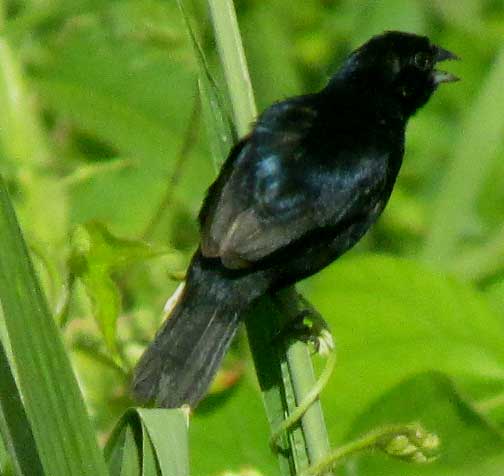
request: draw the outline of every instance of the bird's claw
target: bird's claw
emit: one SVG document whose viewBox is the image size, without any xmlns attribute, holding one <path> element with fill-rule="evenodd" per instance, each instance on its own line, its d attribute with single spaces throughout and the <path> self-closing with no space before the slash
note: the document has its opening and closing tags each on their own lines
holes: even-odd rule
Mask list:
<svg viewBox="0 0 504 476">
<path fill-rule="evenodd" d="M 318 354 L 324 357 L 328 357 L 330 353 L 335 350 L 335 343 L 333 337 L 331 333 L 328 329 L 322 329 L 316 338 L 315 347 Z"/>
<path fill-rule="evenodd" d="M 331 332 L 327 323 L 321 315 L 312 308 L 307 308 L 302 310 L 288 328 L 287 332 L 294 337 L 313 346 L 315 352 L 320 355 L 326 358 L 335 348 L 335 343 Z"/>
</svg>

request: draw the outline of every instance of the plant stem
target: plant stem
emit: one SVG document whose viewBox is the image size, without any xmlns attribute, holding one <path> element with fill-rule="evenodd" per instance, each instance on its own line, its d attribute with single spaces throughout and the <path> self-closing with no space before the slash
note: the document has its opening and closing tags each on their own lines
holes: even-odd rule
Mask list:
<svg viewBox="0 0 504 476">
<path fill-rule="evenodd" d="M 301 417 L 301 421 L 303 432 L 306 442 L 309 462 L 313 463 L 318 461 L 326 454 L 329 449 L 329 443 L 320 401 L 318 399 L 318 395 L 313 393 L 313 389 L 317 390 L 316 385 L 316 380 L 308 347 L 304 342 L 296 341 L 289 346 L 286 355 L 297 405 L 296 409 L 291 412 L 289 416 L 294 419 Z M 305 399 L 312 400 L 308 407 L 302 403 L 306 400 Z M 314 395 L 316 396 L 316 401 L 311 398 Z M 297 408 L 301 410 L 296 412 Z"/>
<path fill-rule="evenodd" d="M 301 473 L 301 476 L 314 476 L 322 474 L 328 470 L 333 468 L 340 463 L 346 458 L 354 454 L 374 447 L 378 439 L 384 436 L 389 430 L 379 430 L 381 431 L 372 432 L 360 438 L 340 447 L 336 448 L 331 451 L 322 459 L 318 461 L 315 465 L 311 466 Z"/>
<path fill-rule="evenodd" d="M 282 315 L 276 319 L 272 317 L 271 299 L 265 299 L 251 312 L 246 321 L 248 335 L 269 420 L 272 428 L 276 429 L 286 416 L 293 413 L 297 405 L 305 400 L 316 383 L 310 356 L 306 344 L 299 342 L 293 343 L 281 356 L 275 349 L 274 337 L 282 327 L 280 321 L 289 322 L 296 318 L 298 310 L 297 293 L 293 289 L 288 293 L 292 302 L 280 308 Z M 239 137 L 245 136 L 256 117 L 256 110 L 251 83 L 246 62 L 233 3 L 231 0 L 208 0 L 219 54 L 226 81 L 236 129 Z M 302 431 L 294 430 L 288 439 L 283 435 L 280 446 L 288 452 L 279 452 L 279 461 L 283 474 L 297 474 L 299 470 L 322 459 L 329 449 L 328 438 L 322 413 L 320 403 L 316 401 L 302 417 Z M 295 398 L 290 398 L 291 390 Z"/>
<path fill-rule="evenodd" d="M 63 287 L 62 295 L 60 297 L 56 305 L 55 313 L 55 319 L 61 329 L 64 329 L 68 323 L 70 316 L 70 308 L 75 287 L 76 276 L 71 272 L 70 272 Z"/>
<path fill-rule="evenodd" d="M 327 440 L 319 444 L 317 439 L 326 435 L 325 425 L 320 408 L 320 404 L 317 400 L 321 392 L 327 383 L 334 369 L 336 361 L 336 352 L 333 352 L 329 355 L 327 364 L 317 382 L 313 387 L 312 382 L 308 377 L 314 377 L 311 365 L 307 368 L 301 367 L 295 367 L 291 369 L 297 389 L 296 394 L 305 394 L 305 399 L 299 403 L 295 410 L 281 423 L 271 437 L 271 443 L 275 443 L 281 434 L 289 429 L 291 425 L 300 419 L 304 415 L 303 427 L 307 441 L 307 446 L 309 451 L 314 451 L 314 454 L 309 455 L 311 460 L 317 460 L 322 458 L 329 448 L 329 444 Z M 287 358 L 288 362 L 295 363 L 300 361 L 305 364 L 304 355 L 302 361 L 297 354 L 306 351 L 306 346 L 299 347 L 300 341 L 296 341 L 289 348 L 287 352 Z M 309 387 L 304 388 L 305 381 L 309 381 Z M 328 448 L 322 454 L 318 454 L 324 447 Z"/>
<path fill-rule="evenodd" d="M 244 52 L 235 11 L 232 0 L 208 0 L 218 49 L 232 107 L 234 123 L 239 137 L 243 137 L 249 132 L 250 126 L 255 119 L 257 114 L 252 87 Z"/>
<path fill-rule="evenodd" d="M 102 365 L 114 371 L 126 382 L 130 376 L 130 371 L 108 355 L 108 353 L 102 351 L 99 346 L 99 342 L 90 341 L 86 339 L 76 339 L 73 343 L 73 347 L 76 351 L 81 352 L 86 355 L 89 359 L 93 360 Z"/>
<path fill-rule="evenodd" d="M 329 470 L 342 463 L 344 459 L 363 451 L 377 449 L 382 451 L 392 457 L 413 463 L 427 463 L 435 460 L 440 444 L 439 436 L 424 430 L 418 423 L 404 425 L 400 424 L 390 425 L 372 430 L 363 436 L 331 451 L 318 462 L 302 472 L 299 476 L 319 476 L 326 475 Z"/>
</svg>

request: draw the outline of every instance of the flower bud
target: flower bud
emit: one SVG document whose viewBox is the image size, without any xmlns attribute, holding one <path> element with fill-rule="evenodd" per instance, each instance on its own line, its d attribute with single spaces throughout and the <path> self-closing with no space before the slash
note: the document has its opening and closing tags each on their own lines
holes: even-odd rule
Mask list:
<svg viewBox="0 0 504 476">
<path fill-rule="evenodd" d="M 426 463 L 435 459 L 436 453 L 440 445 L 440 440 L 438 436 L 432 433 L 427 432 L 423 427 L 418 424 L 410 424 L 412 425 L 399 426 L 384 434 L 377 442 L 376 446 L 389 455 L 403 460 L 418 463 Z"/>
</svg>

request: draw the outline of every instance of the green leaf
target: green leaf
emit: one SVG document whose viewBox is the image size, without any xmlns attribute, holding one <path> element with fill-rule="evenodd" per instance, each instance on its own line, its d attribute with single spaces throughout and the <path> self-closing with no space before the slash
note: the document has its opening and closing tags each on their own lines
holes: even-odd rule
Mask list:
<svg viewBox="0 0 504 476">
<path fill-rule="evenodd" d="M 226 116 L 221 107 L 218 94 L 212 82 L 204 75 L 200 75 L 198 82 L 199 92 L 202 99 L 202 108 L 205 121 L 208 140 L 215 170 L 218 170 L 228 155 L 234 142 L 233 131 Z"/>
<path fill-rule="evenodd" d="M 26 415 L 18 389 L 14 380 L 4 348 L 0 341 L 0 433 L 6 447 L 10 454 L 12 462 L 16 469 L 17 475 L 32 476 L 44 475 L 42 465 L 37 450 L 29 422 Z M 4 458 L 0 455 L 0 471 L 2 470 Z M 3 452 L 3 446 L 0 441 L 0 453 Z"/>
<path fill-rule="evenodd" d="M 56 325 L 48 311 L 47 304 L 40 288 L 4 184 L 0 179 L 0 284 L 0 300 L 22 398 L 45 474 L 52 475 L 84 476 L 88 475 L 99 476 L 106 475 L 105 463 L 98 447 L 78 386 Z"/>
<path fill-rule="evenodd" d="M 139 409 L 138 411 L 156 452 L 157 460 L 162 474 L 175 474 L 183 476 L 189 474 L 188 463 L 189 459 L 188 455 L 187 432 L 188 422 L 187 417 L 182 410 Z M 172 431 L 167 433 L 166 428 L 172 428 Z"/>
<path fill-rule="evenodd" d="M 115 475 L 172 476 L 189 476 L 187 433 L 187 418 L 182 410 L 140 409 L 129 409 L 123 416 L 115 428 L 105 448 L 105 453 L 111 476 Z"/>
<path fill-rule="evenodd" d="M 336 343 L 338 355 L 338 365 L 329 386 L 322 395 L 329 427 L 334 441 L 340 441 L 352 419 L 385 391 L 405 379 L 420 372 L 431 370 L 441 371 L 454 378 L 458 385 L 473 398 L 486 398 L 504 387 L 504 323 L 488 304 L 482 295 L 470 287 L 440 273 L 435 273 L 413 261 L 378 255 L 364 255 L 344 258 L 310 281 L 307 289 L 310 298 L 330 324 Z"/>
<path fill-rule="evenodd" d="M 105 343 L 110 351 L 116 352 L 116 323 L 120 310 L 120 297 L 118 288 L 111 274 L 136 262 L 171 253 L 165 248 L 156 248 L 142 241 L 122 239 L 111 234 L 103 224 L 92 222 L 76 228 L 72 238 L 72 252 L 69 263 L 71 272 L 82 280 L 93 305 L 94 315 L 102 333 Z"/>
<path fill-rule="evenodd" d="M 140 461 L 139 448 L 136 446 L 135 437 L 131 428 L 127 427 L 125 430 L 124 446 L 123 451 L 123 457 L 120 476 L 136 476 L 140 474 Z"/>
<path fill-rule="evenodd" d="M 150 438 L 144 438 L 142 445 L 142 475 L 158 475 L 159 473 L 158 464 L 156 459 L 156 455 L 154 446 Z"/>
<path fill-rule="evenodd" d="M 361 414 L 353 426 L 350 437 L 353 438 L 374 428 L 391 423 L 406 423 L 418 420 L 422 425 L 441 439 L 439 458 L 428 464 L 418 464 L 408 463 L 377 453 L 361 455 L 350 460 L 346 465 L 345 475 L 374 476 L 380 474 L 403 476 L 443 476 L 447 475 L 468 476 L 501 476 L 504 465 L 504 440 L 501 434 L 476 412 L 460 394 L 449 378 L 439 373 L 431 372 L 416 376 L 401 383 L 374 402 Z"/>
<path fill-rule="evenodd" d="M 7 467 L 10 465 L 9 456 L 5 448 L 2 440 L 0 440 L 0 474 L 2 474 L 2 476 L 7 475 L 7 472 L 7 471 L 11 469 Z M 10 475 L 11 473 L 10 471 L 8 474 Z"/>
</svg>

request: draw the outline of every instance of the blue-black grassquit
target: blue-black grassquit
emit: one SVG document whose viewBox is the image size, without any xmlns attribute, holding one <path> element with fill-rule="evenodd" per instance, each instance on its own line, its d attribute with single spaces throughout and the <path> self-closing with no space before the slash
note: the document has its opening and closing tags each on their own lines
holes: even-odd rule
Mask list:
<svg viewBox="0 0 504 476">
<path fill-rule="evenodd" d="M 425 37 L 399 32 L 387 32 L 372 39 L 351 54 L 321 92 L 296 97 L 274 104 L 262 113 L 249 135 L 234 147 L 215 182 L 210 187 L 199 216 L 201 243 L 191 262 L 185 288 L 174 309 L 141 359 L 135 372 L 134 391 L 137 397 L 164 407 L 177 407 L 186 403 L 194 407 L 203 396 L 224 355 L 245 311 L 255 299 L 268 292 L 273 292 L 321 270 L 358 242 L 382 212 L 390 196 L 403 159 L 405 128 L 408 120 L 430 97 L 440 83 L 457 80 L 455 76 L 435 69 L 436 62 L 457 58 L 454 54 L 434 45 Z"/>
</svg>

